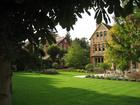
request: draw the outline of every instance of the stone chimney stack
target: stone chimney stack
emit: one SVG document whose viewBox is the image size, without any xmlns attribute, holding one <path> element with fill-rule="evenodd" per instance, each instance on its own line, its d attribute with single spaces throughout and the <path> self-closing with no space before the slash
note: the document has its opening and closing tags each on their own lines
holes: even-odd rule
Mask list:
<svg viewBox="0 0 140 105">
<path fill-rule="evenodd" d="M 96 29 L 99 25 L 98 22 L 97 24 L 96 22 Z"/>
</svg>

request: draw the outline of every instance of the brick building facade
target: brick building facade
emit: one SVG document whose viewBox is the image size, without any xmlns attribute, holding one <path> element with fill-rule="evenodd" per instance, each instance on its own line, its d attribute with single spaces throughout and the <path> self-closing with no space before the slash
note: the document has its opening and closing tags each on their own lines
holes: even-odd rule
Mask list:
<svg viewBox="0 0 140 105">
<path fill-rule="evenodd" d="M 58 45 L 59 48 L 66 50 L 70 47 L 70 43 L 66 37 L 62 37 L 58 35 L 55 37 L 56 43 L 54 44 Z M 46 43 L 43 49 L 44 49 L 45 55 L 43 58 L 44 59 L 48 59 L 49 57 L 48 53 L 47 55 L 47 50 L 46 50 L 49 45 L 50 44 Z"/>
<path fill-rule="evenodd" d="M 90 62 L 96 65 L 96 64 L 104 62 L 104 52 L 106 48 L 107 44 L 106 45 L 107 41 L 107 40 L 109 36 L 109 32 L 108 32 L 110 29 L 112 27 L 103 23 L 102 23 L 97 26 L 95 31 L 92 35 L 90 39 Z"/>
<path fill-rule="evenodd" d="M 104 52 L 107 46 L 107 41 L 110 37 L 109 35 L 109 31 L 111 28 L 112 27 L 103 23 L 102 23 L 100 24 L 96 27 L 96 29 L 94 33 L 93 33 L 90 39 L 90 62 L 95 65 L 97 65 L 99 63 L 103 63 L 104 61 Z M 130 62 L 130 70 L 136 70 L 136 71 L 140 70 L 140 63 L 137 62 L 137 63 L 132 64 L 131 60 Z"/>
</svg>

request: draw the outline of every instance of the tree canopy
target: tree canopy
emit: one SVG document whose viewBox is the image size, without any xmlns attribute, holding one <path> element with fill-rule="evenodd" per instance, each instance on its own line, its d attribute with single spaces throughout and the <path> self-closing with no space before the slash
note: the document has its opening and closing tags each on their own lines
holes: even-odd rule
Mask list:
<svg viewBox="0 0 140 105">
<path fill-rule="evenodd" d="M 111 30 L 110 29 L 111 40 L 108 41 L 108 48 L 105 55 L 106 55 L 107 60 L 112 62 L 109 63 L 115 63 L 117 67 L 121 69 L 121 70 L 125 70 L 129 68 L 130 61 L 131 62 L 135 62 L 133 63 L 140 62 L 140 42 L 140 30 L 139 25 L 140 27 L 140 20 L 139 22 L 140 17 L 138 17 L 139 12 L 137 12 L 133 14 L 128 16 L 125 18 L 117 18 L 117 24 L 113 26 Z"/>
<path fill-rule="evenodd" d="M 0 46 L 4 44 L 4 46 L 0 48 L 1 54 L 11 55 L 12 52 L 16 53 L 15 51 L 19 52 L 16 49 L 21 47 L 23 41 L 27 39 L 33 44 L 35 45 L 39 43 L 39 38 L 41 38 L 41 40 L 46 41 L 44 40 L 54 41 L 54 39 L 51 34 L 56 31 L 55 25 L 59 24 L 64 28 L 68 30 L 73 29 L 73 26 L 76 22 L 78 17 L 82 18 L 81 13 L 87 12 L 90 16 L 89 8 L 93 8 L 96 12 L 95 17 L 98 23 L 102 21 L 102 17 L 107 23 L 109 21 L 109 17 L 108 14 L 114 13 L 116 17 L 117 16 L 125 16 L 133 12 L 133 7 L 136 6 L 140 7 L 140 0 L 85 0 L 34 0 L 1 0 L 0 5 L 0 13 L 1 11 L 0 22 L 1 26 L 0 27 L 1 30 L 0 35 L 1 43 L 0 41 Z"/>
<path fill-rule="evenodd" d="M 83 48 L 79 45 L 81 44 L 77 42 L 73 42 L 71 46 L 68 50 L 68 52 L 65 56 L 64 59 L 67 66 L 78 68 L 84 68 L 84 67 L 89 61 L 89 55 L 87 54 L 90 54 L 86 51 L 87 50 Z"/>
<path fill-rule="evenodd" d="M 0 45 L 0 67 L 3 69 L 0 69 L 0 97 L 2 97 L 2 100 L 0 100 L 0 104 L 3 105 L 9 105 L 11 104 L 9 91 L 10 83 L 9 81 L 11 80 L 10 75 L 9 75 L 11 71 L 9 69 L 10 64 L 10 60 L 9 59 L 13 58 L 18 57 L 18 53 L 23 51 L 21 50 L 24 42 L 26 42 L 27 38 L 30 42 L 30 43 L 37 47 L 39 42 L 43 42 L 47 40 L 50 42 L 54 41 L 54 39 L 52 33 L 57 31 L 55 27 L 58 23 L 59 24 L 64 28 L 68 30 L 73 29 L 73 26 L 76 22 L 78 17 L 82 18 L 81 13 L 87 12 L 90 16 L 89 10 L 87 9 L 92 8 L 96 11 L 95 18 L 99 24 L 103 19 L 107 22 L 110 20 L 108 14 L 114 13 L 116 17 L 117 16 L 122 16 L 124 17 L 133 12 L 134 5 L 140 7 L 140 0 L 1 0 L 0 3 L 0 40 L 1 38 Z"/>
</svg>

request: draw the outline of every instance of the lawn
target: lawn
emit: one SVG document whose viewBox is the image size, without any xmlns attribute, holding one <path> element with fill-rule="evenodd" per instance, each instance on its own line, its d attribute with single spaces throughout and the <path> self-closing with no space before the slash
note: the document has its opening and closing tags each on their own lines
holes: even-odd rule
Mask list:
<svg viewBox="0 0 140 105">
<path fill-rule="evenodd" d="M 13 105 L 140 105 L 140 83 L 138 82 L 119 81 L 107 80 L 94 79 L 84 78 L 77 78 L 73 76 L 80 75 L 80 73 L 70 72 L 61 72 L 60 74 L 56 75 L 48 75 L 33 73 L 15 73 L 13 77 L 13 97 L 12 101 Z"/>
</svg>

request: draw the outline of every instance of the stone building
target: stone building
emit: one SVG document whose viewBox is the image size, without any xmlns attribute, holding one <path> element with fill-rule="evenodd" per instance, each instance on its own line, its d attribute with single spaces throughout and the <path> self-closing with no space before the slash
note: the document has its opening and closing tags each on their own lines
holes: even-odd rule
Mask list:
<svg viewBox="0 0 140 105">
<path fill-rule="evenodd" d="M 68 39 L 65 37 L 61 37 L 63 36 L 56 35 L 56 38 L 55 36 L 56 43 L 53 44 L 55 44 L 60 48 L 66 50 L 68 50 L 69 46 L 70 48 L 70 43 Z M 45 43 L 43 50 L 44 48 L 45 56 L 44 55 L 43 59 L 48 59 L 49 57 L 49 55 L 47 53 L 47 49 L 49 45 L 46 41 L 46 45 Z"/>
<path fill-rule="evenodd" d="M 107 40 L 109 37 L 109 32 L 108 32 L 110 29 L 112 27 L 106 24 L 102 23 L 98 25 L 97 26 L 95 32 L 93 33 L 90 39 L 90 62 L 96 65 L 96 64 L 104 62 L 104 52 L 107 46 L 106 42 L 107 44 Z"/>
<path fill-rule="evenodd" d="M 104 52 L 107 46 L 107 40 L 110 38 L 109 31 L 111 28 L 112 27 L 106 24 L 102 23 L 98 25 L 97 26 L 95 32 L 93 33 L 90 39 L 90 62 L 95 65 L 97 65 L 99 63 L 103 63 L 104 61 Z M 130 70 L 132 70 L 136 71 L 140 70 L 140 63 L 136 62 L 138 63 L 132 63 L 130 60 Z M 113 69 L 114 68 L 114 64 L 112 64 Z"/>
</svg>

